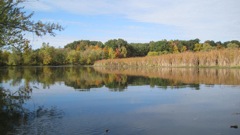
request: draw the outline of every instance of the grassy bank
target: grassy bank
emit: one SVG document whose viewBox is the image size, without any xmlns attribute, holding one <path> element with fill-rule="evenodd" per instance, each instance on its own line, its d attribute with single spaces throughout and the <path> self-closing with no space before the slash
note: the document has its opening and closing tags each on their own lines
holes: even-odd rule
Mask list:
<svg viewBox="0 0 240 135">
<path fill-rule="evenodd" d="M 122 67 L 154 67 L 152 66 L 161 67 L 240 67 L 240 50 L 238 49 L 223 49 L 221 50 L 216 50 L 205 52 L 188 52 L 173 54 L 167 54 L 159 56 L 136 57 L 134 58 L 113 59 L 104 60 L 96 61 L 93 66 L 101 66 Z"/>
</svg>

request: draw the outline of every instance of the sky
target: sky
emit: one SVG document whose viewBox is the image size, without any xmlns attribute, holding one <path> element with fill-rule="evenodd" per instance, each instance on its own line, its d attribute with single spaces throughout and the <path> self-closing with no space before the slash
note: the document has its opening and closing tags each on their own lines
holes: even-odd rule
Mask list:
<svg viewBox="0 0 240 135">
<path fill-rule="evenodd" d="M 56 32 L 56 37 L 45 36 L 40 38 L 30 34 L 27 35 L 31 42 L 33 48 L 40 48 L 43 42 L 49 43 L 52 46 L 59 47 L 63 47 L 67 44 L 77 40 L 90 40 L 106 42 L 108 40 L 122 38 L 130 43 L 135 42 L 140 43 L 163 40 L 163 39 L 172 40 L 178 39 L 181 40 L 188 40 L 198 38 L 203 42 L 207 40 L 221 41 L 240 40 L 240 0 L 37 0 L 39 1 L 32 0 L 23 4 L 28 12 L 34 11 L 34 15 L 32 19 L 36 20 L 40 20 L 44 22 L 53 22 L 61 24 L 65 29 L 64 31 Z"/>
</svg>

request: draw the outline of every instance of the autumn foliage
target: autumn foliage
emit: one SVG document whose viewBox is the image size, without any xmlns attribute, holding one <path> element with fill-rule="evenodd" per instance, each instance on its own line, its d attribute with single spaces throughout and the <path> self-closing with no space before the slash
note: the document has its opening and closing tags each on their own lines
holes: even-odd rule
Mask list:
<svg viewBox="0 0 240 135">
<path fill-rule="evenodd" d="M 8 65 L 12 66 L 23 65 L 92 65 L 95 63 L 95 66 L 139 66 L 182 67 L 193 67 L 197 66 L 204 67 L 220 66 L 227 67 L 239 67 L 239 54 L 240 42 L 236 40 L 229 41 L 222 43 L 223 42 L 206 41 L 202 43 L 197 39 L 185 41 L 186 40 L 169 40 L 151 41 L 148 43 L 129 43 L 122 39 L 111 39 L 104 43 L 97 41 L 83 40 L 75 41 L 66 45 L 64 48 L 56 48 L 48 44 L 50 43 L 43 43 L 41 48 L 33 50 L 30 44 L 26 44 L 22 50 L 17 50 L 15 47 L 8 50 L 0 48 L 0 65 Z M 104 61 L 95 62 L 99 60 L 103 60 Z M 140 57 L 142 58 L 135 58 Z M 128 59 L 121 59 L 126 58 Z"/>
</svg>

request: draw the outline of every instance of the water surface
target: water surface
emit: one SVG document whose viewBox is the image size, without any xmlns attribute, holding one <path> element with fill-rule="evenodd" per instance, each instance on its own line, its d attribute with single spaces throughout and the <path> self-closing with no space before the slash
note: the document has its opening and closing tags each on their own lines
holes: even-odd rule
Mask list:
<svg viewBox="0 0 240 135">
<path fill-rule="evenodd" d="M 51 134 L 101 135 L 147 135 L 145 134 L 154 135 L 164 134 L 171 135 L 201 135 L 205 134 L 218 135 L 239 135 L 240 129 L 230 128 L 230 126 L 240 125 L 240 85 L 239 76 L 240 70 L 236 69 L 184 69 L 176 68 L 170 69 L 166 68 L 160 69 L 108 69 L 84 67 L 14 67 L 10 68 L 0 68 L 0 104 L 1 108 L 0 113 L 0 134 Z"/>
</svg>

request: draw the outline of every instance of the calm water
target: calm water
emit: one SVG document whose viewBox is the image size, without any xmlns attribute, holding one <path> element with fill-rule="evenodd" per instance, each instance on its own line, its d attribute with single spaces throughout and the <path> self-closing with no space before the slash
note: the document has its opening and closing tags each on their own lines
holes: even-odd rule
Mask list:
<svg viewBox="0 0 240 135">
<path fill-rule="evenodd" d="M 240 135 L 240 69 L 180 69 L 176 68 L 168 69 L 110 69 L 74 67 L 22 67 L 20 68 L 0 68 L 0 134 L 30 134 L 59 135 L 161 135 Z M 238 126 L 238 128 L 231 128 L 231 126 Z"/>
</svg>

